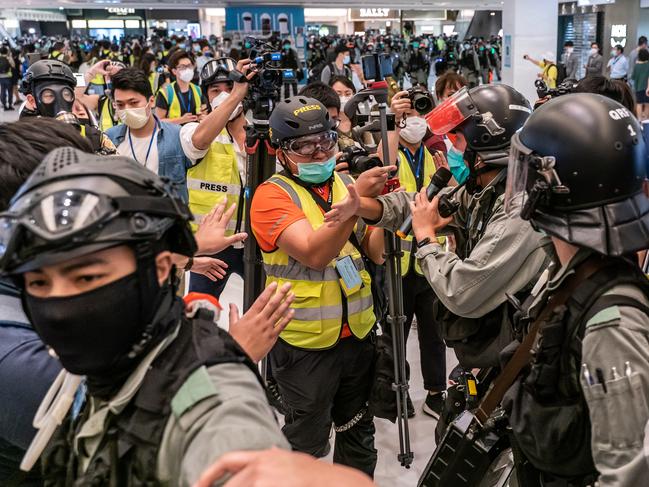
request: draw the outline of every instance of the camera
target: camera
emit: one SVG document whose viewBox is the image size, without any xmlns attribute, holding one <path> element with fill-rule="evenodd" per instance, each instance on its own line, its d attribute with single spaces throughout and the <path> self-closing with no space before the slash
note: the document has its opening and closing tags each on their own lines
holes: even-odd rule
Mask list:
<svg viewBox="0 0 649 487">
<path fill-rule="evenodd" d="M 252 108 L 254 119 L 264 120 L 268 119 L 274 107 L 274 103 L 280 99 L 282 86 L 286 83 L 291 83 L 297 80 L 294 70 L 281 68 L 282 54 L 274 50 L 273 46 L 263 40 L 252 37 L 246 37 L 244 41 L 251 45 L 250 55 L 252 71 L 258 74 L 250 80 L 250 93 L 246 108 Z M 242 73 L 231 72 L 230 78 L 236 82 L 243 82 L 247 81 Z"/>
<path fill-rule="evenodd" d="M 544 80 L 538 78 L 535 82 L 536 91 L 539 98 L 544 98 L 548 96 L 555 97 L 567 94 L 574 93 L 575 90 L 578 84 L 578 81 L 574 79 L 568 78 L 561 83 L 558 87 L 552 89 L 548 87 Z"/>
<path fill-rule="evenodd" d="M 408 97 L 411 101 L 413 107 L 420 115 L 424 115 L 430 112 L 435 106 L 433 98 L 427 89 L 419 85 L 409 89 L 407 92 L 408 93 Z"/>
<path fill-rule="evenodd" d="M 382 161 L 375 155 L 370 155 L 367 150 L 356 146 L 350 146 L 343 149 L 343 153 L 339 158 L 337 163 L 347 162 L 349 170 L 351 174 L 356 175 L 366 171 L 375 167 L 378 167 L 383 165 Z"/>
</svg>

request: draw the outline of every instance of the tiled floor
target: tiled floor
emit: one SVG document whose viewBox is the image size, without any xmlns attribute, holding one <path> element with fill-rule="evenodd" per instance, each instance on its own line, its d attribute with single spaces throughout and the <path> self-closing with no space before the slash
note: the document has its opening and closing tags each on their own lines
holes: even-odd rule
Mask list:
<svg viewBox="0 0 649 487">
<path fill-rule="evenodd" d="M 15 110 L 13 111 L 4 111 L 4 110 L 0 108 L 0 123 L 16 121 L 18 118 L 18 106 L 15 106 Z"/>
<path fill-rule="evenodd" d="M 385 420 L 379 419 L 375 420 L 376 428 L 376 447 L 379 453 L 378 463 L 375 474 L 375 482 L 381 487 L 415 487 L 419 477 L 430 457 L 435 447 L 434 432 L 436 421 L 424 414 L 421 410 L 425 396 L 419 363 L 419 353 L 416 333 L 411 333 L 407 346 L 407 354 L 411 367 L 410 395 L 417 413 L 415 417 L 409 421 L 411 440 L 411 447 L 415 456 L 413 464 L 410 469 L 402 468 L 397 459 L 399 448 L 397 425 Z M 221 304 L 227 309 L 226 305 L 232 302 L 241 307 L 242 297 L 242 280 L 237 276 L 232 276 L 221 298 Z M 447 368 L 449 372 L 457 363 L 452 352 L 447 351 Z M 227 313 L 222 313 L 222 326 L 227 327 Z"/>
</svg>

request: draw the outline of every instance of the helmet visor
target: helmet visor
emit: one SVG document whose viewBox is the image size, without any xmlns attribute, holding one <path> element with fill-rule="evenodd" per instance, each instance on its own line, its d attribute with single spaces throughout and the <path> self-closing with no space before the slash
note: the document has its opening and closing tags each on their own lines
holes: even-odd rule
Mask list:
<svg viewBox="0 0 649 487">
<path fill-rule="evenodd" d="M 437 135 L 444 135 L 457 127 L 471 116 L 478 113 L 478 111 L 470 96 L 466 87 L 465 87 L 446 100 L 429 113 L 425 117 L 428 124 L 432 132 Z"/>
<path fill-rule="evenodd" d="M 211 78 L 220 71 L 226 78 L 228 73 L 236 69 L 236 63 L 233 59 L 228 57 L 223 57 L 225 58 L 220 58 L 211 60 L 206 63 L 202 69 L 200 75 L 201 80 L 206 80 Z"/>
<path fill-rule="evenodd" d="M 520 142 L 519 134 L 515 134 L 511 140 L 506 187 L 505 200 L 504 205 L 506 214 L 511 217 L 520 216 L 523 207 L 527 199 L 527 191 L 526 193 L 529 166 L 531 162 L 530 158 L 532 151 Z"/>
</svg>

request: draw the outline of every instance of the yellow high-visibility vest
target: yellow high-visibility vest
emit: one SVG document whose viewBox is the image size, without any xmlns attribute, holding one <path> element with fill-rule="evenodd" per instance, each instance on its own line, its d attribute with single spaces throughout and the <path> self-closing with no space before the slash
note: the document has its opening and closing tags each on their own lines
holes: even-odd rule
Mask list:
<svg viewBox="0 0 649 487">
<path fill-rule="evenodd" d="M 279 248 L 271 252 L 262 252 L 264 267 L 267 276 L 266 285 L 276 281 L 280 287 L 287 282 L 291 283 L 295 299 L 291 306 L 294 311 L 294 317 L 279 337 L 292 346 L 305 349 L 316 350 L 331 348 L 338 342 L 343 324 L 343 305 L 347 306 L 347 323 L 351 332 L 356 338 L 363 339 L 369 334 L 376 321 L 373 309 L 373 300 L 371 290 L 371 277 L 365 268 L 361 254 L 349 240 L 339 253 L 339 257 L 350 256 L 360 274 L 363 284 L 360 290 L 344 298 L 335 265 L 336 259 L 332 260 L 323 271 L 309 268 L 294 259 Z M 323 212 L 306 189 L 284 175 L 275 175 L 268 180 L 268 184 L 275 184 L 288 194 L 296 205 L 301 208 L 314 230 L 318 229 L 324 222 Z M 343 200 L 348 193 L 346 186 L 353 181 L 350 176 L 334 173 L 333 194 L 333 203 Z M 366 225 L 360 219 L 354 230 L 359 243 L 363 240 L 367 230 Z"/>
<path fill-rule="evenodd" d="M 160 91 L 167 102 L 168 107 L 167 118 L 172 119 L 180 118 L 183 115 L 180 101 L 175 91 L 176 82 L 169 84 L 166 89 Z M 197 116 L 200 112 L 201 104 L 201 91 L 199 87 L 193 83 L 190 83 L 190 92 L 194 100 L 195 109 L 193 113 Z"/>
<path fill-rule="evenodd" d="M 116 122 L 113 118 L 113 114 L 114 108 L 112 108 L 112 101 L 107 97 L 102 98 L 104 99 L 100 99 L 99 122 L 99 128 L 102 132 L 106 132 L 109 128 L 122 123 L 118 119 Z"/>
<path fill-rule="evenodd" d="M 405 188 L 406 192 L 413 193 L 418 191 L 416 177 L 412 170 L 407 158 L 403 151 L 399 149 L 399 161 L 398 176 L 401 186 Z M 414 238 L 412 232 L 406 238 L 401 240 L 401 249 L 403 253 L 401 264 L 402 276 L 406 276 L 410 270 L 412 261 L 414 261 L 414 269 L 417 274 L 423 275 L 422 269 L 416 259 L 411 259 L 411 254 L 416 251 Z M 425 188 L 430 182 L 432 177 L 436 170 L 433 158 L 427 148 L 422 143 L 422 149 L 424 152 L 423 177 L 422 181 Z M 437 240 L 444 245 L 445 237 L 441 237 Z"/>
<path fill-rule="evenodd" d="M 243 205 L 242 181 L 239 172 L 235 150 L 233 145 L 220 143 L 215 141 L 211 145 L 204 158 L 197 164 L 187 171 L 187 184 L 189 196 L 189 206 L 196 220 L 191 224 L 194 231 L 205 215 L 224 200 L 227 200 L 227 209 L 233 204 L 237 204 L 237 209 L 227 225 L 226 233 L 227 237 L 243 229 L 243 212 L 239 212 L 239 205 Z"/>
</svg>

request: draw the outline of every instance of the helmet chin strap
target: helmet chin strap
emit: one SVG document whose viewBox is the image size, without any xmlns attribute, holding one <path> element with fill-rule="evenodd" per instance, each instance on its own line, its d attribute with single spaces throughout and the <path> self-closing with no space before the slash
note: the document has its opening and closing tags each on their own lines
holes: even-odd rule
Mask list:
<svg viewBox="0 0 649 487">
<path fill-rule="evenodd" d="M 485 164 L 483 167 L 475 168 L 478 157 L 478 154 L 475 150 L 467 148 L 464 153 L 464 157 L 467 163 L 469 171 L 469 175 L 466 182 L 466 189 L 468 193 L 472 195 L 478 193 L 484 189 L 484 188 L 478 181 L 481 175 L 488 173 L 497 168 L 489 164 Z M 492 161 L 499 161 L 503 158 L 498 155 Z"/>
</svg>

